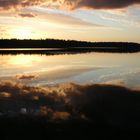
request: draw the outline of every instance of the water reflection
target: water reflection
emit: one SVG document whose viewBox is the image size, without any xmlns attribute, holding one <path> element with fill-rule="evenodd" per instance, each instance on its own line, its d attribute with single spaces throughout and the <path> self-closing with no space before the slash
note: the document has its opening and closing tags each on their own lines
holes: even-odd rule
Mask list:
<svg viewBox="0 0 140 140">
<path fill-rule="evenodd" d="M 93 52 L 95 53 L 90 53 L 70 55 L 48 55 L 50 56 L 44 55 L 22 55 L 24 54 L 16 55 L 0 55 L 0 80 L 13 80 L 31 85 L 38 85 L 55 84 L 60 83 L 67 82 L 90 83 L 88 82 L 95 83 L 112 83 L 124 85 L 131 87 L 140 86 L 140 65 L 138 61 L 140 57 L 140 53 L 130 53 L 132 54 L 127 53 L 123 54 L 115 53 L 97 53 Z"/>
<path fill-rule="evenodd" d="M 30 65 L 34 63 L 38 58 L 37 56 L 28 56 L 30 55 L 26 56 L 22 55 L 16 55 L 18 56 L 9 58 L 9 64 L 16 65 L 25 65 L 23 66 L 27 65 Z"/>
</svg>

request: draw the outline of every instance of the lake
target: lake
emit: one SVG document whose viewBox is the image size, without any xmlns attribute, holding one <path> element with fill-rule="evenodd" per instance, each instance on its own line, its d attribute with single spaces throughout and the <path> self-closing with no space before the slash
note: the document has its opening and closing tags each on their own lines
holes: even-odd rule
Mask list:
<svg viewBox="0 0 140 140">
<path fill-rule="evenodd" d="M 140 53 L 102 53 L 92 52 L 90 53 L 72 54 L 66 55 L 68 54 L 52 55 L 26 55 L 22 54 L 16 55 L 0 55 L 0 80 L 10 80 L 22 83 L 31 86 L 37 86 L 54 85 L 62 83 L 67 83 L 71 82 L 83 84 L 88 83 L 115 84 L 133 88 L 140 88 L 140 62 L 139 64 Z"/>
</svg>

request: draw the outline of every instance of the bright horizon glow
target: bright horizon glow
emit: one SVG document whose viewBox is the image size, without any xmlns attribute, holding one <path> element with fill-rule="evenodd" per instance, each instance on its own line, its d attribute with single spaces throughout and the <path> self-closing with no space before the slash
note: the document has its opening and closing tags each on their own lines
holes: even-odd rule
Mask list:
<svg viewBox="0 0 140 140">
<path fill-rule="evenodd" d="M 14 37 L 14 38 L 23 39 L 28 39 L 33 37 L 33 33 L 30 29 L 20 28 L 16 28 L 10 31 L 10 35 Z"/>
<path fill-rule="evenodd" d="M 46 39 L 48 35 L 48 34 L 46 31 L 45 33 L 42 31 L 38 31 L 38 29 L 34 29 L 26 27 L 17 27 L 13 26 L 11 30 L 10 28 L 8 31 L 8 35 L 7 39 Z"/>
</svg>

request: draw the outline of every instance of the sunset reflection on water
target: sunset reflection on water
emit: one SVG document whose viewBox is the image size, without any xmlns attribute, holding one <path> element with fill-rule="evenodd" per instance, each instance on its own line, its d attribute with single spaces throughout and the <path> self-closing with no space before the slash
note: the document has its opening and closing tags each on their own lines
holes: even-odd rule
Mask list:
<svg viewBox="0 0 140 140">
<path fill-rule="evenodd" d="M 17 79 L 17 75 L 20 75 L 20 77 L 25 77 L 21 79 L 20 78 L 20 82 L 23 82 L 30 85 L 44 85 L 52 83 L 54 84 L 66 82 L 70 82 L 87 83 L 89 82 L 94 83 L 111 83 L 124 84 L 128 86 L 139 86 L 140 84 L 140 65 L 137 61 L 140 55 L 140 53 L 134 53 L 130 54 L 128 53 L 124 54 L 114 53 L 116 54 L 108 53 L 86 53 L 86 54 L 64 55 L 26 55 L 22 54 L 18 55 L 1 55 L 0 58 L 0 66 L 1 64 L 0 71 L 1 71 L 0 75 L 0 79 L 2 80 L 14 78 L 16 81 Z M 30 77 L 38 77 L 34 79 L 34 78 L 30 79 Z"/>
</svg>

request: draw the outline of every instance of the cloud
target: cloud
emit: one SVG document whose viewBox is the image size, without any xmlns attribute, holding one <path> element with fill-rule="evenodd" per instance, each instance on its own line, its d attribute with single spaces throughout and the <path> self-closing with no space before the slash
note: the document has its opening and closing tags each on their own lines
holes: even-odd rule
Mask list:
<svg viewBox="0 0 140 140">
<path fill-rule="evenodd" d="M 30 6 L 39 5 L 45 2 L 45 0 L 0 0 L 0 8 L 4 9 L 8 10 L 6 9 L 12 9 L 10 8 L 14 9 L 23 7 Z"/>
<path fill-rule="evenodd" d="M 32 18 L 36 17 L 36 15 L 32 13 L 19 13 L 18 16 L 25 18 Z"/>
<path fill-rule="evenodd" d="M 53 115 L 53 120 L 68 120 L 70 117 L 71 116 L 70 113 L 66 112 L 55 112 Z"/>
<path fill-rule="evenodd" d="M 85 7 L 89 8 L 98 9 L 115 9 L 127 7 L 135 4 L 140 4 L 140 0 L 122 0 L 124 1 L 120 0 L 75 0 L 77 1 L 71 0 L 66 0 L 64 1 L 66 5 L 67 5 L 71 8 L 73 9 Z"/>
<path fill-rule="evenodd" d="M 93 27 L 91 26 L 96 27 L 105 27 L 104 25 L 100 24 L 98 24 L 84 20 L 79 18 L 68 15 L 53 13 L 48 13 L 45 15 L 40 15 L 40 19 L 42 17 L 44 19 L 46 19 L 46 21 L 59 24 L 62 25 L 62 24 L 64 25 L 79 26 L 86 26 Z"/>
<path fill-rule="evenodd" d="M 112 80 L 105 82 L 105 84 L 109 84 L 118 85 L 123 86 L 121 85 L 125 86 L 126 85 L 126 81 L 123 79 L 115 79 L 117 80 Z"/>
<path fill-rule="evenodd" d="M 16 78 L 20 80 L 30 80 L 38 78 L 37 77 L 37 75 L 30 75 L 26 74 L 22 74 L 20 75 L 16 75 Z"/>
<path fill-rule="evenodd" d="M 30 7 L 29 12 L 33 13 L 41 20 L 48 22 L 57 24 L 62 25 L 62 24 L 64 25 L 79 26 L 84 26 L 88 27 L 86 26 L 92 27 L 90 26 L 95 27 L 105 27 L 104 25 L 88 21 L 89 20 L 85 20 L 71 15 L 67 13 L 67 15 L 65 12 L 65 14 L 61 12 L 58 9 L 57 11 L 53 10 L 48 10 L 48 7 L 47 9 L 45 8 L 39 7 L 41 8 L 31 8 Z"/>
<path fill-rule="evenodd" d="M 0 0 L 0 8 L 5 9 L 15 8 L 19 8 L 29 6 L 44 5 L 50 7 L 48 6 L 55 5 L 57 7 L 69 7 L 71 9 L 81 8 L 84 7 L 96 9 L 112 9 L 128 7 L 128 6 L 136 4 L 140 4 L 140 0 L 109 0 Z"/>
<path fill-rule="evenodd" d="M 133 126 L 140 125 L 139 119 L 140 115 L 140 90 L 133 90 L 120 86 L 110 85 L 106 85 L 90 84 L 80 85 L 72 83 L 57 85 L 59 86 L 37 87 L 31 87 L 10 81 L 0 82 L 0 94 L 3 96 L 0 96 L 0 114 L 6 114 L 10 116 L 10 113 L 17 115 L 21 113 L 21 112 L 28 115 L 39 116 L 45 116 L 49 120 L 53 121 L 60 120 L 67 120 L 76 119 L 90 121 L 98 122 L 102 123 L 103 122 L 114 126 L 119 125 L 125 126 L 128 124 Z M 6 101 L 3 95 L 10 95 Z"/>
<path fill-rule="evenodd" d="M 2 97 L 6 98 L 11 97 L 11 94 L 7 92 L 0 92 L 0 97 Z"/>
<path fill-rule="evenodd" d="M 72 66 L 68 66 L 56 67 L 53 69 L 53 68 L 47 71 L 44 71 L 40 72 L 39 77 L 40 79 L 44 81 L 45 79 L 46 81 L 46 76 L 48 80 L 53 80 L 62 79 L 69 78 L 75 76 L 77 76 L 84 73 L 100 69 L 102 68 L 100 67 L 85 66 L 83 65 L 84 66 L 80 65 L 82 66 L 79 65 L 78 67 L 74 67 L 74 65 L 70 65 Z M 59 76 L 58 74 L 59 72 Z"/>
</svg>

